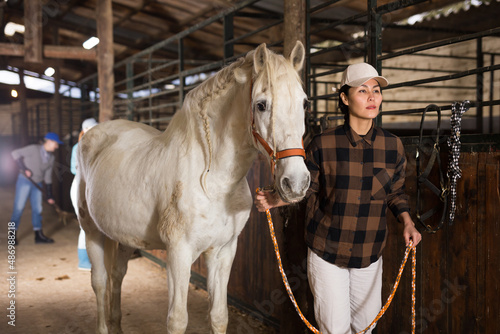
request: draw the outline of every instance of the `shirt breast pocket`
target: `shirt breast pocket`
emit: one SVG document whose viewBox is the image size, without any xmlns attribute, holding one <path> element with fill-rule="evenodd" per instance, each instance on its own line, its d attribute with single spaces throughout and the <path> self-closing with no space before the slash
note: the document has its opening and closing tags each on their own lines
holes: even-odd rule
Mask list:
<svg viewBox="0 0 500 334">
<path fill-rule="evenodd" d="M 372 182 L 372 186 L 371 199 L 374 200 L 385 200 L 390 191 L 391 187 L 391 178 L 389 174 L 386 169 L 382 168 L 374 168 L 373 171 L 374 174 Z"/>
</svg>

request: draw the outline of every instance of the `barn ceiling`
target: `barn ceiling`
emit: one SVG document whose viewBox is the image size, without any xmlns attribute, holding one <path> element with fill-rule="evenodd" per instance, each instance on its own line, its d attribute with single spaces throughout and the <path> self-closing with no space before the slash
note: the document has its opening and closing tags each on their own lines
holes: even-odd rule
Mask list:
<svg viewBox="0 0 500 334">
<path fill-rule="evenodd" d="M 238 0 L 112 0 L 115 63 L 191 27 L 235 5 Z M 414 15 L 427 12 L 457 3 L 457 0 L 428 0 L 383 16 L 384 51 L 389 51 L 450 37 L 487 30 L 498 26 L 498 13 L 500 13 L 500 3 L 494 0 L 482 5 L 459 10 L 432 18 L 433 16 L 419 23 L 404 26 L 396 24 Z M 79 47 L 91 36 L 96 36 L 96 0 L 44 0 L 42 9 L 43 15 L 43 46 L 53 45 Z M 17 33 L 12 36 L 5 36 L 3 27 L 9 22 L 25 25 L 24 2 L 20 0 L 0 1 L 0 44 L 0 70 L 10 66 L 26 69 L 41 74 L 47 66 L 59 66 L 62 79 L 75 82 L 97 71 L 95 59 L 65 59 L 54 56 L 40 64 L 26 63 L 23 56 L 14 55 L 6 49 L 22 46 L 24 42 L 24 33 Z M 186 41 L 186 57 L 190 59 L 222 59 L 223 51 L 219 41 L 223 33 L 223 24 L 221 20 L 192 35 Z M 283 0 L 267 0 L 258 2 L 242 11 L 244 17 L 235 21 L 235 36 L 240 36 L 254 29 L 256 20 L 268 22 L 269 18 L 283 17 Z M 313 17 L 311 21 L 311 29 L 315 30 L 328 22 L 342 19 L 361 12 L 366 12 L 367 0 L 343 0 L 329 6 Z M 337 27 L 320 31 L 311 36 L 312 43 L 328 40 L 342 41 L 350 39 L 351 34 L 364 28 L 361 21 L 359 26 L 354 25 Z M 241 45 L 235 47 L 235 53 L 243 52 L 262 42 L 279 41 L 280 29 L 276 28 L 263 33 Z M 162 49 L 162 55 L 167 58 L 177 58 L 177 50 Z M 381 6 L 393 2 L 389 0 L 379 0 L 376 5 Z M 319 5 L 324 1 L 311 0 L 311 7 Z"/>
</svg>

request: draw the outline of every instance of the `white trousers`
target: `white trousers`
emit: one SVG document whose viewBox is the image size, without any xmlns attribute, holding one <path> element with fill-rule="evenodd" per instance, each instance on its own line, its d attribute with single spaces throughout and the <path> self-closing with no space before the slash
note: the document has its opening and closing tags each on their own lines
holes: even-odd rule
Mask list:
<svg viewBox="0 0 500 334">
<path fill-rule="evenodd" d="M 309 249 L 308 254 L 308 279 L 314 298 L 315 317 L 322 334 L 346 334 L 357 333 L 365 329 L 374 319 L 382 307 L 381 295 L 383 263 L 382 258 L 365 268 L 345 268 L 334 265 L 324 260 Z M 371 329 L 365 333 L 372 333 Z"/>
</svg>

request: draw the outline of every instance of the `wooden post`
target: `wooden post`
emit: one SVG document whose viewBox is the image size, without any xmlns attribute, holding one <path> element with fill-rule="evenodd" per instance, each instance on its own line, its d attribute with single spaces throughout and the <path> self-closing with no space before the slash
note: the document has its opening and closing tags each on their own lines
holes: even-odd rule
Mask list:
<svg viewBox="0 0 500 334">
<path fill-rule="evenodd" d="M 51 131 L 57 132 L 60 136 L 64 136 L 62 128 L 63 123 L 62 110 L 62 101 L 60 93 L 61 79 L 60 67 L 55 65 L 54 82 L 54 94 L 53 98 L 54 104 L 54 109 L 56 114 L 54 128 L 55 129 Z M 52 31 L 53 35 L 53 39 L 54 45 L 59 45 L 59 31 L 57 26 L 55 26 Z"/>
<path fill-rule="evenodd" d="M 114 112 L 113 108 L 114 88 L 114 74 L 113 70 L 114 64 L 113 35 L 113 25 L 112 0 L 102 0 L 96 2 L 96 10 L 97 34 L 100 42 L 97 47 L 98 63 L 98 78 L 100 102 L 99 109 L 99 123 L 113 119 Z"/>
<path fill-rule="evenodd" d="M 41 0 L 24 0 L 25 32 L 24 44 L 25 52 L 25 62 L 38 63 L 42 62 L 42 17 L 42 5 Z"/>
<path fill-rule="evenodd" d="M 285 57 L 289 56 L 297 40 L 301 41 L 306 48 L 306 0 L 283 0 L 284 10 L 284 53 Z M 301 72 L 301 77 L 304 83 L 305 75 L 305 65 Z"/>
<path fill-rule="evenodd" d="M 309 289 L 306 271 L 306 267 L 307 247 L 304 240 L 305 221 L 305 200 L 298 205 L 294 206 L 289 206 L 280 210 L 281 225 L 276 228 L 277 233 L 282 236 L 283 243 L 279 246 L 283 251 L 282 257 L 284 268 L 288 274 L 290 282 L 294 282 L 292 289 L 299 307 L 308 320 L 314 324 L 314 317 L 311 312 L 313 308 L 310 302 L 311 294 Z M 306 11 L 307 9 L 306 0 L 283 0 L 284 10 L 284 49 L 283 54 L 288 57 L 296 44 L 297 40 L 302 42 L 306 48 Z M 293 305 L 289 300 L 286 300 L 282 312 L 280 322 L 280 332 L 285 333 L 307 333 L 309 332 L 302 322 Z M 302 81 L 306 83 L 305 61 L 303 68 L 300 74 Z M 287 221 L 286 226 L 282 223 Z"/>
</svg>

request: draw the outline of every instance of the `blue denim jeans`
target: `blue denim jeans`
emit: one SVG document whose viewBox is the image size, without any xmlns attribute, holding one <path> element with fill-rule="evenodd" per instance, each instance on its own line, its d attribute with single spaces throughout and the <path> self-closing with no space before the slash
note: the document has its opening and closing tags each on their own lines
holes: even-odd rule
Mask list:
<svg viewBox="0 0 500 334">
<path fill-rule="evenodd" d="M 38 189 L 23 175 L 19 174 L 16 184 L 16 189 L 15 196 L 13 213 L 11 217 L 11 221 L 15 223 L 15 229 L 18 230 L 19 225 L 21 216 L 25 207 L 28 197 L 29 197 L 31 205 L 32 213 L 32 220 L 33 230 L 42 230 L 42 192 Z M 42 187 L 42 182 L 38 184 Z"/>
</svg>

